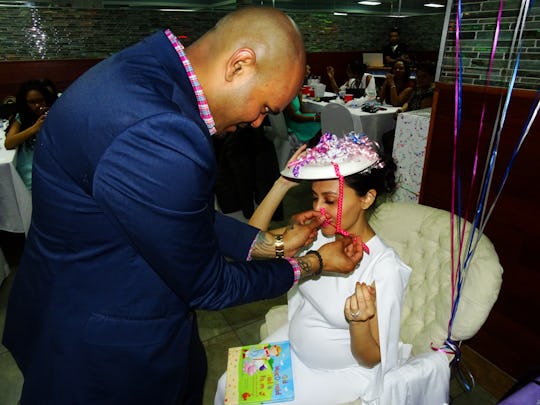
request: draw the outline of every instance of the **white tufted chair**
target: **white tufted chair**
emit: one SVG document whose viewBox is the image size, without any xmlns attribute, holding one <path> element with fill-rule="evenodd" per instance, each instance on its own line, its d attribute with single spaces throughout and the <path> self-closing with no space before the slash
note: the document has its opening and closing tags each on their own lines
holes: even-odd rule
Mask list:
<svg viewBox="0 0 540 405">
<path fill-rule="evenodd" d="M 404 403 L 401 399 L 405 393 L 408 397 L 423 397 L 422 392 L 429 392 L 430 387 L 426 386 L 431 370 L 441 359 L 441 353 L 432 351 L 431 345 L 440 346 L 446 339 L 451 306 L 451 297 L 450 212 L 413 203 L 383 203 L 375 210 L 370 219 L 370 223 L 376 232 L 387 244 L 395 249 L 403 261 L 409 265 L 412 269 L 402 311 L 400 336 L 402 341 L 412 345 L 412 355 L 404 364 L 386 374 L 382 404 Z M 481 239 L 466 272 L 458 308 L 452 329 L 452 338 L 458 342 L 474 336 L 483 324 L 497 298 L 502 281 L 502 268 L 492 244 L 484 234 Z M 287 308 L 285 304 L 270 310 L 266 316 L 266 323 L 261 326 L 261 339 L 287 321 Z M 449 379 L 445 378 L 446 390 L 447 394 Z M 362 404 L 359 400 L 351 404 Z M 469 222 L 467 230 L 471 229 Z"/>
</svg>

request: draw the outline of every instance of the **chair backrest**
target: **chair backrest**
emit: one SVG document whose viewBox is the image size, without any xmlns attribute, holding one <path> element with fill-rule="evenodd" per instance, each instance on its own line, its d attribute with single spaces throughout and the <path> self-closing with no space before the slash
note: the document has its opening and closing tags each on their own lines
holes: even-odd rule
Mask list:
<svg viewBox="0 0 540 405">
<path fill-rule="evenodd" d="M 276 151 L 278 162 L 280 170 L 284 168 L 286 164 L 292 153 L 292 148 L 291 144 L 289 140 L 289 131 L 285 119 L 283 112 L 276 114 L 270 114 L 268 115 L 274 136 L 272 140 L 274 144 Z"/>
<path fill-rule="evenodd" d="M 321 129 L 323 134 L 328 132 L 339 136 L 346 134 L 354 130 L 354 125 L 352 117 L 350 113 L 346 107 L 340 104 L 334 103 L 329 103 L 321 110 Z"/>
<path fill-rule="evenodd" d="M 450 243 L 451 233 L 450 212 L 414 203 L 384 203 L 378 206 L 370 218 L 370 224 L 385 243 L 394 248 L 404 262 L 413 268 L 403 306 L 400 336 L 402 341 L 413 345 L 413 355 L 430 351 L 430 344 L 440 346 L 446 338 L 451 308 L 451 252 Z M 487 318 L 501 287 L 503 270 L 494 247 L 487 237 L 483 234 L 466 271 L 457 312 L 452 327 L 452 338 L 458 341 L 468 339 L 475 335 Z M 471 224 L 467 223 L 467 230 L 471 230 Z M 466 232 L 465 241 L 470 233 Z"/>
</svg>

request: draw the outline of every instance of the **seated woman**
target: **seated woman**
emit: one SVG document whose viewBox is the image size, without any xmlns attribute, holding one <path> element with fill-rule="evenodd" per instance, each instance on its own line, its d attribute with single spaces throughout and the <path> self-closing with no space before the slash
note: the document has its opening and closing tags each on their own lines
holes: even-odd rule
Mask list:
<svg viewBox="0 0 540 405">
<path fill-rule="evenodd" d="M 302 103 L 302 95 L 300 91 L 297 96 L 291 101 L 284 111 L 284 115 L 288 130 L 294 133 L 297 139 L 301 143 L 309 143 L 311 146 L 317 143 L 321 133 L 320 114 L 316 113 L 305 112 Z M 309 65 L 306 65 L 305 75 L 306 81 L 311 73 L 311 69 Z"/>
<path fill-rule="evenodd" d="M 16 96 L 17 114 L 9 126 L 4 143 L 6 149 L 13 149 L 18 148 L 17 155 L 17 164 L 16 168 L 27 188 L 31 191 L 32 185 L 32 164 L 36 137 L 45 119 L 47 111 L 57 97 L 52 95 L 40 81 L 31 80 L 22 84 Z"/>
<path fill-rule="evenodd" d="M 333 67 L 329 66 L 326 68 L 330 86 L 334 92 L 338 93 L 343 91 L 348 92 L 348 91 L 353 92 L 360 89 L 365 89 L 365 93 L 376 95 L 375 81 L 370 74 L 366 73 L 367 66 L 359 61 L 357 60 L 347 64 L 346 71 L 348 79 L 343 85 L 338 87 L 335 78 L 335 71 Z"/>
<path fill-rule="evenodd" d="M 434 89 L 435 72 L 436 66 L 431 62 L 422 62 L 417 65 L 416 76 L 416 84 L 409 98 L 397 112 L 411 111 L 431 107 L 433 99 Z"/>
<path fill-rule="evenodd" d="M 354 236 L 363 247 L 364 255 L 356 269 L 347 276 L 336 276 L 324 272 L 317 281 L 307 280 L 288 292 L 288 323 L 269 336 L 266 342 L 290 341 L 294 380 L 295 398 L 291 404 L 327 405 L 348 402 L 359 398 L 366 402 L 376 400 L 381 392 L 385 373 L 397 365 L 399 354 L 399 337 L 401 306 L 411 270 L 399 258 L 396 253 L 377 236 L 367 221 L 367 210 L 372 207 L 377 196 L 395 188 L 394 174 L 396 167 L 392 160 L 382 161 L 375 146 L 367 137 L 350 135 L 341 139 L 326 133 L 314 149 L 301 149 L 293 158 L 252 218 L 251 224 L 267 229 L 274 208 L 295 183 L 295 179 L 312 179 L 313 208 L 326 216 L 327 220 L 320 229 L 311 249 L 345 235 Z M 221 376 L 214 404 L 222 404 L 226 377 Z"/>
<path fill-rule="evenodd" d="M 387 74 L 384 82 L 379 92 L 379 100 L 395 107 L 400 107 L 408 100 L 413 90 L 414 82 L 410 80 L 410 67 L 403 61 L 398 59 L 394 64 L 390 73 Z"/>
<path fill-rule="evenodd" d="M 416 79 L 416 83 L 412 92 L 408 100 L 404 103 L 402 107 L 396 111 L 396 115 L 402 112 L 416 110 L 431 107 L 433 99 L 434 89 L 435 65 L 430 62 L 422 62 L 417 65 Z M 382 134 L 382 144 L 385 153 L 391 155 L 393 152 L 393 147 L 395 136 L 395 128 Z"/>
</svg>

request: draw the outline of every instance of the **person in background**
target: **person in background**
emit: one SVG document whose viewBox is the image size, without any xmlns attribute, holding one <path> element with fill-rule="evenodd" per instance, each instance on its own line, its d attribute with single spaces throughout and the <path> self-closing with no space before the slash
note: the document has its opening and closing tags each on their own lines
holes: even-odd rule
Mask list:
<svg viewBox="0 0 540 405">
<path fill-rule="evenodd" d="M 304 78 L 305 53 L 301 35 L 291 18 L 275 8 L 243 7 L 223 17 L 216 25 L 185 49 L 171 30 L 160 31 L 102 61 L 79 77 L 58 99 L 42 127 L 34 159 L 33 206 L 31 226 L 8 302 L 3 342 L 11 352 L 24 377 L 21 404 L 168 404 L 201 405 L 207 360 L 197 327 L 196 309 L 214 310 L 284 294 L 296 282 L 321 270 L 316 253 L 293 259 L 298 248 L 310 243 L 323 219 L 313 210 L 300 214 L 285 228 L 266 233 L 214 211 L 215 157 L 211 137 L 244 126 L 259 127 L 267 114 L 282 111 L 297 92 Z M 350 238 L 324 245 L 318 251 L 324 261 L 324 269 L 346 273 L 352 271 L 363 255 Z"/>
<path fill-rule="evenodd" d="M 397 113 L 416 110 L 431 107 L 435 88 L 434 84 L 436 67 L 434 63 L 430 62 L 422 62 L 418 64 L 416 72 L 416 81 L 412 92 L 409 98 L 397 112 Z"/>
<path fill-rule="evenodd" d="M 396 118 L 399 113 L 431 107 L 433 101 L 435 72 L 436 66 L 431 62 L 422 62 L 418 64 L 416 75 L 416 80 L 415 85 L 408 99 L 401 108 L 396 111 Z M 382 136 L 382 144 L 384 152 L 388 155 L 392 155 L 395 136 L 395 129 L 385 132 Z"/>
<path fill-rule="evenodd" d="M 300 143 L 309 143 L 313 145 L 317 143 L 321 133 L 320 113 L 315 113 L 305 112 L 303 107 L 301 90 L 298 93 L 287 106 L 284 111 L 284 115 L 288 130 L 292 132 Z M 306 82 L 311 73 L 311 67 L 306 64 L 305 73 L 305 80 Z"/>
<path fill-rule="evenodd" d="M 307 85 L 310 78 L 311 79 L 312 74 L 311 67 L 309 64 L 306 64 L 305 71 L 305 78 L 303 84 L 303 85 Z"/>
<path fill-rule="evenodd" d="M 433 101 L 435 72 L 436 66 L 431 62 L 422 62 L 418 64 L 416 75 L 416 81 L 413 89 L 408 99 L 401 108 L 396 111 L 396 119 L 398 114 L 407 111 L 411 111 L 431 107 Z M 382 136 L 382 144 L 384 152 L 388 155 L 392 156 L 395 136 L 395 129 L 385 132 Z"/>
<path fill-rule="evenodd" d="M 7 150 L 17 148 L 17 161 L 16 168 L 27 188 L 32 191 L 32 174 L 33 158 L 37 135 L 41 128 L 45 120 L 48 111 L 56 99 L 40 81 L 30 80 L 22 84 L 19 89 L 16 98 L 16 102 L 17 114 L 12 121 L 6 134 L 4 145 Z"/>
<path fill-rule="evenodd" d="M 376 93 L 375 81 L 370 74 L 366 73 L 367 66 L 358 60 L 355 60 L 347 65 L 346 72 L 348 79 L 342 86 L 338 86 L 335 79 L 335 68 L 329 65 L 326 69 L 331 89 L 336 93 L 343 92 L 347 92 L 350 88 L 351 90 L 360 89 L 366 89 L 366 93 L 371 92 Z"/>
<path fill-rule="evenodd" d="M 414 83 L 410 78 L 410 69 L 408 64 L 402 60 L 398 60 L 393 66 L 391 72 L 387 74 L 384 82 L 379 92 L 379 100 L 395 107 L 400 107 L 407 101 L 413 91 Z"/>
<path fill-rule="evenodd" d="M 410 64 L 410 60 L 408 54 L 408 46 L 405 44 L 400 42 L 400 34 L 398 29 L 394 27 L 389 33 L 389 43 L 383 47 L 383 62 L 385 66 L 389 67 L 393 67 L 397 60 L 402 60 Z"/>
<path fill-rule="evenodd" d="M 316 148 L 302 149 L 292 157 L 287 167 L 251 218 L 250 223 L 264 230 L 268 227 L 273 211 L 290 188 L 298 184 L 298 180 L 312 180 L 313 209 L 327 217 L 313 244 L 305 249 L 316 249 L 319 245 L 353 234 L 364 246 L 364 257 L 354 272 L 342 277 L 323 272 L 319 280 L 306 280 L 291 289 L 288 294 L 288 322 L 266 338 L 265 342 L 290 341 L 295 395 L 291 405 L 322 405 L 348 403 L 360 398 L 363 403 L 376 403 L 381 393 L 385 373 L 397 365 L 400 348 L 399 336 L 401 308 L 411 269 L 401 261 L 396 252 L 382 241 L 368 223 L 367 212 L 375 203 L 377 197 L 395 189 L 395 164 L 392 159 L 383 160 L 378 153 L 376 145 L 365 136 L 349 135 L 341 137 L 325 133 Z M 223 404 L 226 375 L 219 380 L 214 405 Z"/>
</svg>

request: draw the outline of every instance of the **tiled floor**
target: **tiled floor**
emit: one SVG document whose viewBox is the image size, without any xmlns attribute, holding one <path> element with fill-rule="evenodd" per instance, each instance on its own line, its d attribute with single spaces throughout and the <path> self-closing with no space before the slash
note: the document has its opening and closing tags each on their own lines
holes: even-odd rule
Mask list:
<svg viewBox="0 0 540 405">
<path fill-rule="evenodd" d="M 285 297 L 262 301 L 235 307 L 216 312 L 202 311 L 198 312 L 200 334 L 206 348 L 208 360 L 208 375 L 205 388 L 204 405 L 212 405 L 217 380 L 226 369 L 227 348 L 231 347 L 259 342 L 259 328 L 263 321 L 265 313 L 274 305 L 285 303 Z M 5 347 L 0 345 L 0 405 L 17 405 L 22 384 L 22 377 L 10 354 Z M 496 400 L 489 395 L 482 387 L 478 386 L 471 392 L 465 392 L 454 378 L 451 383 L 452 405 L 489 405 L 496 404 Z M 308 187 L 303 185 L 293 190 L 287 197 L 284 207 L 286 215 L 297 210 L 309 208 L 310 201 Z M 12 283 L 14 272 L 0 285 L 0 334 L 4 327 L 7 297 Z"/>
</svg>

